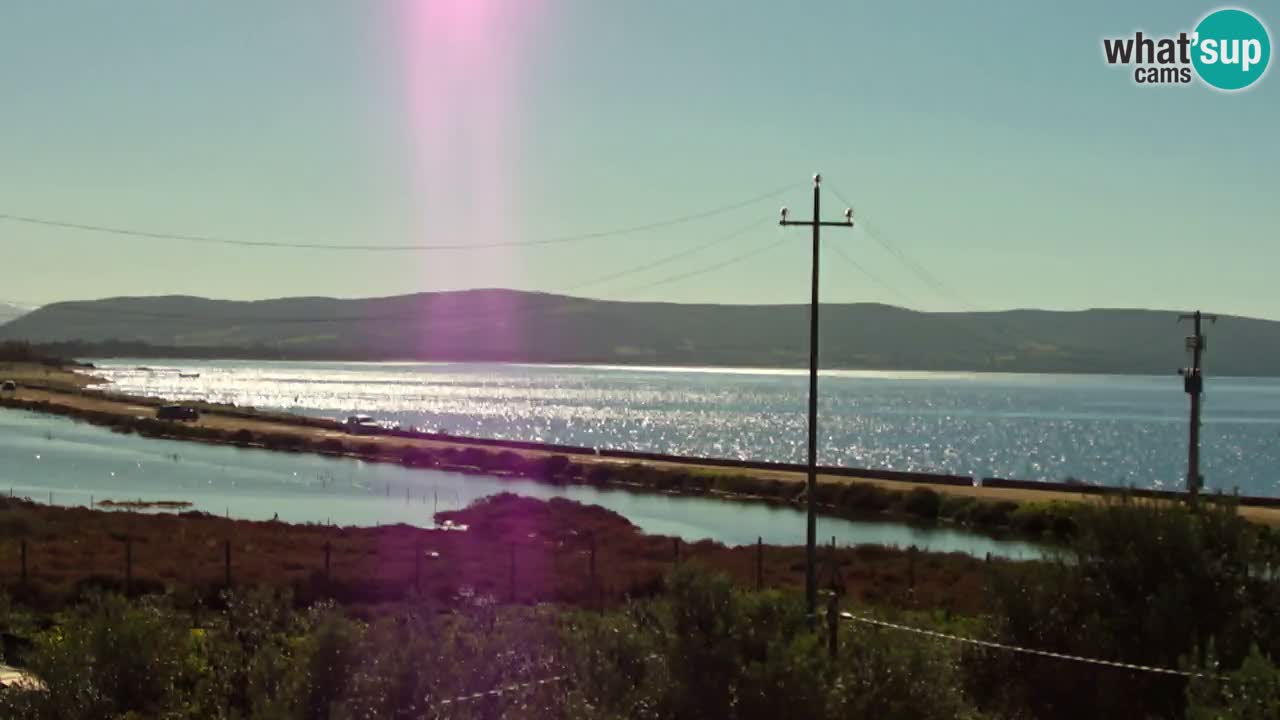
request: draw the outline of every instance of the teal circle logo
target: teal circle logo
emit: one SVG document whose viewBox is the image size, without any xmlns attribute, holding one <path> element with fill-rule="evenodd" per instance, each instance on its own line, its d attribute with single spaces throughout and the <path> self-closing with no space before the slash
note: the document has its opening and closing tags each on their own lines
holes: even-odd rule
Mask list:
<svg viewBox="0 0 1280 720">
<path fill-rule="evenodd" d="M 1222 9 L 1205 16 L 1196 27 L 1192 60 L 1194 66 L 1201 79 L 1210 86 L 1225 91 L 1241 90 L 1253 84 L 1263 76 L 1269 63 L 1270 53 L 1270 39 L 1268 31 L 1261 21 L 1249 12 L 1237 9 Z"/>
</svg>

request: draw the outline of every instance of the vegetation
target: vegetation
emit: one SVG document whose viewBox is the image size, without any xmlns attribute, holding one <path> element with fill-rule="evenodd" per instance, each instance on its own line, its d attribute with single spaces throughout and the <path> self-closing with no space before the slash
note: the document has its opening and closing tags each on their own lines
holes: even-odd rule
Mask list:
<svg viewBox="0 0 1280 720">
<path fill-rule="evenodd" d="M 1271 531 L 1240 521 L 1230 504 L 1208 503 L 1190 510 L 1136 499 L 1082 508 L 1060 557 L 1050 561 L 977 563 L 980 602 L 947 608 L 942 593 L 915 594 L 925 583 L 877 596 L 843 585 L 843 608 L 913 627 L 1089 658 L 1186 671 L 1192 678 L 966 645 L 858 622 L 841 622 L 837 654 L 829 653 L 826 617 L 811 628 L 793 580 L 777 588 L 772 574 L 799 563 L 789 549 L 774 548 L 765 590 L 758 592 L 729 552 L 697 545 L 682 564 L 664 563 L 655 583 L 599 607 L 587 596 L 578 603 L 533 604 L 481 583 L 443 593 L 415 593 L 374 602 L 306 596 L 269 578 L 195 602 L 179 585 L 166 584 L 131 600 L 86 586 L 62 608 L 35 606 L 21 594 L 0 603 L 0 628 L 7 639 L 5 660 L 26 666 L 44 682 L 48 692 L 0 691 L 0 716 L 40 718 L 713 718 L 1004 718 L 1273 718 L 1280 707 L 1280 671 L 1271 660 L 1280 650 L 1280 587 L 1274 571 L 1280 545 Z M 626 534 L 609 512 L 570 504 L 496 498 L 456 516 L 503 544 L 533 535 L 559 545 L 586 531 L 600 536 Z M 836 560 L 846 575 L 887 573 L 894 555 L 856 550 Z M 909 554 L 908 574 L 945 579 L 950 571 L 943 556 Z M 612 554 L 601 568 L 633 562 Z M 450 574 L 471 575 L 461 559 Z"/>
<path fill-rule="evenodd" d="M 61 367 L 69 363 L 55 355 L 43 351 L 27 342 L 14 340 L 0 341 L 0 362 L 11 363 L 25 363 L 40 364 L 53 367 Z"/>
<path fill-rule="evenodd" d="M 1228 504 L 1188 510 L 1126 500 L 1088 509 L 1061 560 L 1046 562 L 998 562 L 987 566 L 990 605 L 958 614 L 896 599 L 843 601 L 857 616 L 882 615 L 904 625 L 1097 659 L 1186 670 L 1194 678 L 994 650 L 841 620 L 835 657 L 829 650 L 827 617 L 810 626 L 795 587 L 757 591 L 694 560 L 669 567 L 657 592 L 597 611 L 570 606 L 505 603 L 492 594 L 470 593 L 445 604 L 427 595 L 379 605 L 305 603 L 288 589 L 265 587 L 224 592 L 204 610 L 182 606 L 183 594 L 170 592 L 134 600 L 90 590 L 73 607 L 50 613 L 0 601 L 0 629 L 28 640 L 9 656 L 40 678 L 47 691 L 0 691 L 0 714 L 39 720 L 268 717 L 333 720 L 342 717 L 528 717 L 532 719 L 732 719 L 871 717 L 894 720 L 1108 717 L 1186 717 L 1190 719 L 1272 719 L 1280 708 L 1280 671 L 1270 659 L 1280 648 L 1274 534 L 1238 520 Z M 559 529 L 562 539 L 574 533 L 553 505 L 511 505 L 501 498 L 485 503 L 471 519 L 502 536 Z M 609 514 L 596 508 L 585 516 L 603 524 Z"/>
<path fill-rule="evenodd" d="M 465 510 L 439 513 L 437 519 L 470 527 L 467 532 L 419 529 L 402 525 L 362 528 L 233 520 L 192 511 L 159 514 L 52 507 L 19 499 L 0 498 L 0 582 L 15 599 L 35 608 L 54 610 L 71 604 L 91 590 L 182 596 L 189 603 L 212 605 L 226 587 L 228 547 L 233 587 L 267 586 L 288 591 L 303 604 L 329 599 L 348 605 L 406 602 L 418 597 L 449 606 L 465 595 L 485 595 L 521 603 L 552 602 L 595 608 L 661 592 L 664 576 L 678 560 L 674 538 L 647 535 L 616 513 L 566 500 L 542 501 L 505 494 L 483 500 Z M 913 597 L 919 603 L 969 613 L 982 611 L 982 561 L 962 555 L 934 555 L 872 546 L 823 551 L 824 563 L 840 565 L 847 596 L 872 601 Z M 729 547 L 706 541 L 679 544 L 678 556 L 730 574 L 743 587 L 765 586 L 793 588 L 803 586 L 803 547 Z M 431 515 L 431 505 L 421 504 L 424 520 Z M 28 577 L 22 580 L 24 545 Z"/>
<path fill-rule="evenodd" d="M 687 566 L 673 572 L 668 594 L 600 615 L 568 610 L 475 604 L 443 614 L 426 605 L 401 606 L 371 615 L 353 615 L 327 603 L 297 610 L 289 595 L 265 591 L 228 592 L 218 609 L 194 619 L 165 599 L 131 602 L 114 595 L 95 595 L 51 618 L 51 626 L 37 631 L 22 659 L 48 691 L 0 691 L 0 714 L 37 720 L 75 718 L 587 718 L 778 718 L 865 717 L 944 720 L 973 714 L 962 692 L 956 655 L 853 629 L 846 657 L 830 659 L 821 633 L 808 628 L 796 596 L 780 592 L 746 593 L 724 578 Z M 449 702 L 473 694 L 549 678 L 553 681 L 504 693 Z M 33 626 L 32 620 L 10 611 L 9 627 Z"/>
<path fill-rule="evenodd" d="M 1056 562 L 1002 565 L 989 579 L 995 610 L 992 628 L 1000 640 L 1011 644 L 1128 663 L 1215 673 L 1240 668 L 1256 684 L 1267 685 L 1259 666 L 1280 651 L 1280 587 L 1273 572 L 1280 548 L 1274 533 L 1240 520 L 1229 503 L 1206 503 L 1194 509 L 1136 500 L 1082 508 L 1075 514 L 1076 536 Z M 980 695 L 990 696 L 993 707 L 1026 709 L 1032 717 L 1180 717 L 1186 710 L 1186 677 L 1119 670 L 1041 657 L 988 653 L 973 679 Z M 1240 705 L 1239 685 L 1231 681 L 1219 691 L 1227 706 Z M 1194 698 L 1203 701 L 1213 693 L 1202 686 Z"/>
</svg>

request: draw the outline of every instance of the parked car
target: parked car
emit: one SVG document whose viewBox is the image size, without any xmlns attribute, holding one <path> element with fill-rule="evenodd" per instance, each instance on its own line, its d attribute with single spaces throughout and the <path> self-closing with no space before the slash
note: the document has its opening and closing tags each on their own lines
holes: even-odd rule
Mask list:
<svg viewBox="0 0 1280 720">
<path fill-rule="evenodd" d="M 383 429 L 381 425 L 368 415 L 357 414 L 348 417 L 344 423 L 349 433 L 360 435 L 370 435 L 377 434 Z"/>
<path fill-rule="evenodd" d="M 199 419 L 199 412 L 194 408 L 178 405 L 165 405 L 158 408 L 156 414 L 156 418 L 164 420 L 191 421 L 195 421 Z"/>
<path fill-rule="evenodd" d="M 0 391 L 5 392 L 16 392 L 17 388 L 16 382 L 11 380 L 7 380 L 0 384 Z"/>
</svg>

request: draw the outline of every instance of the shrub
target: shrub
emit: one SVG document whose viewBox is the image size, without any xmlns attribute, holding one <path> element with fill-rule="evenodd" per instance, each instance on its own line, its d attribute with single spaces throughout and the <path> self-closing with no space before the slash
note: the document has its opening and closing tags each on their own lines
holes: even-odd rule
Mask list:
<svg viewBox="0 0 1280 720">
<path fill-rule="evenodd" d="M 947 494 L 942 496 L 939 512 L 940 517 L 951 519 L 959 519 L 967 517 L 971 507 L 976 503 L 976 499 L 972 497 L 957 495 Z"/>
<path fill-rule="evenodd" d="M 504 450 L 491 457 L 491 469 L 504 471 L 518 474 L 522 474 L 528 470 L 528 465 L 522 455 L 510 450 Z"/>
<path fill-rule="evenodd" d="M 188 635 L 172 614 L 159 605 L 134 605 L 116 595 L 94 598 L 60 625 L 40 635 L 29 658 L 31 671 L 45 683 L 49 692 L 24 694 L 11 698 L 18 711 L 13 717 L 46 718 L 114 717 L 131 712 L 154 717 L 178 709 L 179 694 L 176 690 L 188 650 Z"/>
<path fill-rule="evenodd" d="M 736 474 L 717 474 L 713 476 L 711 485 L 714 489 L 728 494 L 770 497 L 776 496 L 777 491 L 781 486 L 781 481 L 758 478 L 753 476 Z"/>
<path fill-rule="evenodd" d="M 890 508 L 893 499 L 890 493 L 872 484 L 853 481 L 842 485 L 843 491 L 839 499 L 839 506 L 849 511 L 878 513 Z"/>
<path fill-rule="evenodd" d="M 610 481 L 614 475 L 613 469 L 608 464 L 598 463 L 592 466 L 587 473 L 586 479 L 589 484 L 598 485 L 604 484 Z"/>
<path fill-rule="evenodd" d="M 539 476 L 545 479 L 553 480 L 564 475 L 570 466 L 570 461 L 567 456 L 558 454 L 546 456 L 540 461 L 538 470 Z"/>
<path fill-rule="evenodd" d="M 1067 538 L 1074 534 L 1076 525 L 1074 515 L 1078 506 L 1072 503 L 1053 502 L 1049 503 L 1027 503 L 1020 506 L 1012 513 L 1009 520 L 1011 527 L 1024 534 L 1035 536 L 1050 533 L 1059 538 Z"/>
<path fill-rule="evenodd" d="M 1176 667 L 1200 653 L 1211 641 L 1225 667 L 1239 667 L 1255 644 L 1266 654 L 1280 652 L 1280 627 L 1274 609 L 1280 605 L 1280 586 L 1253 570 L 1266 566 L 1271 554 L 1256 528 L 1234 514 L 1234 506 L 1206 503 L 1197 510 L 1150 501 L 1123 499 L 1100 505 L 1080 505 L 1074 514 L 1077 531 L 1060 562 L 1000 565 L 994 574 L 992 585 L 1001 639 L 1013 644 L 1146 665 Z M 1032 657 L 1015 660 L 1021 681 L 1020 710 L 1033 717 L 1177 717 L 1183 715 L 1183 680 L 1163 675 L 1117 672 Z M 1006 683 L 1015 661 L 1000 655 L 979 666 L 979 676 L 992 686 Z"/>
<path fill-rule="evenodd" d="M 1280 671 L 1255 645 L 1240 668 L 1220 680 L 1201 677 L 1190 682 L 1187 693 L 1188 701 L 1187 720 L 1267 720 L 1280 716 Z M 1210 675 L 1217 675 L 1222 670 L 1211 662 L 1206 669 Z"/>
<path fill-rule="evenodd" d="M 288 433 L 265 433 L 260 436 L 261 443 L 267 448 L 273 450 L 280 450 L 295 451 L 301 448 L 306 442 L 302 437 Z"/>
<path fill-rule="evenodd" d="M 479 469 L 488 469 L 491 464 L 489 461 L 490 453 L 478 447 L 473 446 L 469 446 L 462 449 L 456 457 L 455 462 L 456 464 Z"/>
<path fill-rule="evenodd" d="M 991 501 L 979 499 L 969 506 L 964 514 L 956 518 L 966 524 L 990 528 L 1001 528 L 1009 526 L 1012 513 L 1017 510 L 1018 505 L 1010 501 Z"/>
<path fill-rule="evenodd" d="M 928 488 L 916 487 L 906 494 L 902 505 L 905 512 L 922 519 L 934 520 L 938 518 L 941 506 L 941 496 L 935 491 Z"/>
<path fill-rule="evenodd" d="M 411 467 L 429 467 L 435 464 L 436 458 L 430 451 L 421 449 L 407 448 L 401 453 L 401 463 L 406 466 Z"/>
<path fill-rule="evenodd" d="M 232 436 L 232 441 L 238 445 L 245 446 L 253 443 L 255 439 L 254 435 L 251 431 L 242 428 L 234 432 Z"/>
<path fill-rule="evenodd" d="M 726 576 L 704 572 L 688 562 L 668 576 L 666 596 L 656 601 L 632 603 L 626 610 L 601 617 L 580 616 L 571 629 L 568 646 L 575 649 L 572 675 L 593 717 L 697 718 L 743 720 L 873 717 L 894 720 L 930 720 L 971 716 L 973 711 L 963 693 L 953 651 L 930 642 L 904 642 L 901 636 L 857 629 L 842 645 L 842 656 L 831 662 L 822 632 L 809 628 L 800 599 L 778 592 L 747 593 L 737 589 Z"/>
</svg>

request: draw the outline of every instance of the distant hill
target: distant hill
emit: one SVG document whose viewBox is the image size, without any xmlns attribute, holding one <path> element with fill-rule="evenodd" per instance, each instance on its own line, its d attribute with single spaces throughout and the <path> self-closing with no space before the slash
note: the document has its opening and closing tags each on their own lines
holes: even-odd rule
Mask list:
<svg viewBox="0 0 1280 720">
<path fill-rule="evenodd" d="M 0 325 L 7 323 L 31 311 L 27 308 L 0 302 Z"/>
<path fill-rule="evenodd" d="M 502 290 L 474 290 L 351 300 L 311 297 L 246 302 L 224 301 L 182 296 L 123 298 L 50 304 L 0 327 L 0 340 L 19 339 L 39 344 L 61 343 L 59 351 L 80 356 L 197 356 L 262 358 L 656 364 L 803 367 L 807 364 L 808 306 L 758 306 L 617 302 Z M 831 368 L 1171 374 L 1186 361 L 1182 339 L 1191 329 L 1175 322 L 1175 311 L 1100 309 L 1073 312 L 1029 310 L 982 313 L 929 313 L 876 304 L 833 304 L 823 306 L 822 365 Z M 1213 374 L 1280 376 L 1280 322 L 1225 316 L 1211 330 L 1206 366 Z"/>
</svg>

